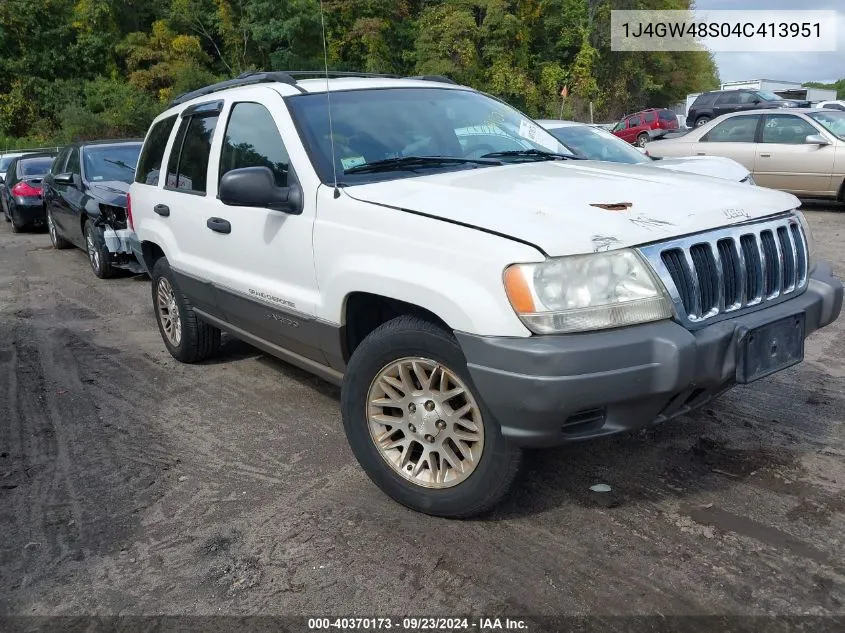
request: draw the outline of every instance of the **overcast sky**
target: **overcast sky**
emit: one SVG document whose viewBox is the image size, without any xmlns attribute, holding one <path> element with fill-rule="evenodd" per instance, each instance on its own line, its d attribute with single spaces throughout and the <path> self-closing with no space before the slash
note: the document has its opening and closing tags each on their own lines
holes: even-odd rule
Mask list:
<svg viewBox="0 0 845 633">
<path fill-rule="evenodd" d="M 767 79 L 802 82 L 807 81 L 831 82 L 845 77 L 845 0 L 696 0 L 696 8 L 701 9 L 717 10 L 734 9 L 764 9 L 768 10 L 785 9 L 801 9 L 805 10 L 830 9 L 837 11 L 838 50 L 834 52 L 814 53 L 791 53 L 787 54 L 758 52 L 752 53 L 716 53 L 715 58 L 722 82 L 758 79 Z"/>
</svg>

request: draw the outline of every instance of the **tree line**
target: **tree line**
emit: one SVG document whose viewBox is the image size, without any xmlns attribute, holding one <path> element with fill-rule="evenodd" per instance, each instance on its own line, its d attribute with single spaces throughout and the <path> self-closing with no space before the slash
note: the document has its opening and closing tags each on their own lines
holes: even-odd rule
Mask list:
<svg viewBox="0 0 845 633">
<path fill-rule="evenodd" d="M 409 75 L 438 74 L 497 95 L 534 116 L 584 119 L 591 103 L 596 120 L 614 120 L 629 111 L 679 102 L 689 93 L 718 87 L 718 74 L 709 53 L 622 53 L 610 51 L 610 9 L 688 9 L 692 0 L 323 0 L 323 15 L 318 0 L 3 0 L 0 4 L 0 146 L 60 144 L 76 138 L 143 136 L 151 119 L 177 94 L 251 70 L 314 70 L 324 68 L 322 25 L 325 21 L 328 62 L 331 69 Z M 565 85 L 569 97 L 560 97 Z"/>
</svg>

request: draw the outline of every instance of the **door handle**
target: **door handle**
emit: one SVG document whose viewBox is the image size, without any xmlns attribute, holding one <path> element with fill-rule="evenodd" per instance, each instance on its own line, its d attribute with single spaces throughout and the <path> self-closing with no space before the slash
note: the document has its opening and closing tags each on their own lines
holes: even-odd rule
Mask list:
<svg viewBox="0 0 845 633">
<path fill-rule="evenodd" d="M 767 157 L 765 158 L 771 157 L 771 154 L 769 153 L 761 153 L 760 156 L 763 157 Z"/>
<path fill-rule="evenodd" d="M 170 214 L 170 210 L 168 206 L 163 204 L 159 204 L 154 207 L 154 212 L 159 215 L 167 218 Z"/>
<path fill-rule="evenodd" d="M 212 217 L 207 220 L 207 227 L 213 231 L 220 233 L 227 234 L 231 233 L 231 226 L 230 222 L 224 219 L 216 217 Z"/>
</svg>

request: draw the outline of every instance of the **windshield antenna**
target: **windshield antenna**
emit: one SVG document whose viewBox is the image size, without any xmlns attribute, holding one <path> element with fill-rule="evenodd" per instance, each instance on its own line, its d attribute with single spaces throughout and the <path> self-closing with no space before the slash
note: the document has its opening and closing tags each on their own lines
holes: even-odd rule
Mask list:
<svg viewBox="0 0 845 633">
<path fill-rule="evenodd" d="M 340 198 L 340 191 L 338 185 L 337 162 L 336 158 L 332 116 L 329 77 L 327 47 L 327 43 L 323 4 L 323 0 L 320 0 L 320 5 L 321 23 L 324 54 L 324 59 L 326 83 L 326 91 L 331 151 L 331 157 L 333 170 L 334 184 L 334 199 Z"/>
</svg>

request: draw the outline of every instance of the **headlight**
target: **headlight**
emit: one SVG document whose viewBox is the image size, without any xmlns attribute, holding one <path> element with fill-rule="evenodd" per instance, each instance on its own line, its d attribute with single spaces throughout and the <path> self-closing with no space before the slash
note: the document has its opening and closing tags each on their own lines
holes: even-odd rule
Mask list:
<svg viewBox="0 0 845 633">
<path fill-rule="evenodd" d="M 512 265 L 505 270 L 504 278 L 505 288 L 511 304 L 524 324 L 534 333 L 543 334 L 591 331 L 665 319 L 673 316 L 671 304 L 661 283 L 634 250 L 620 250 L 608 252 L 551 259 L 541 263 Z"/>
<path fill-rule="evenodd" d="M 754 186 L 756 186 L 756 183 L 753 178 L 751 174 L 749 173 L 746 177 L 741 180 L 740 183 L 747 184 Z"/>
<path fill-rule="evenodd" d="M 812 270 L 815 264 L 815 240 L 811 229 L 803 213 L 795 209 L 795 214 L 801 224 L 807 244 L 808 254 L 808 270 Z"/>
</svg>

